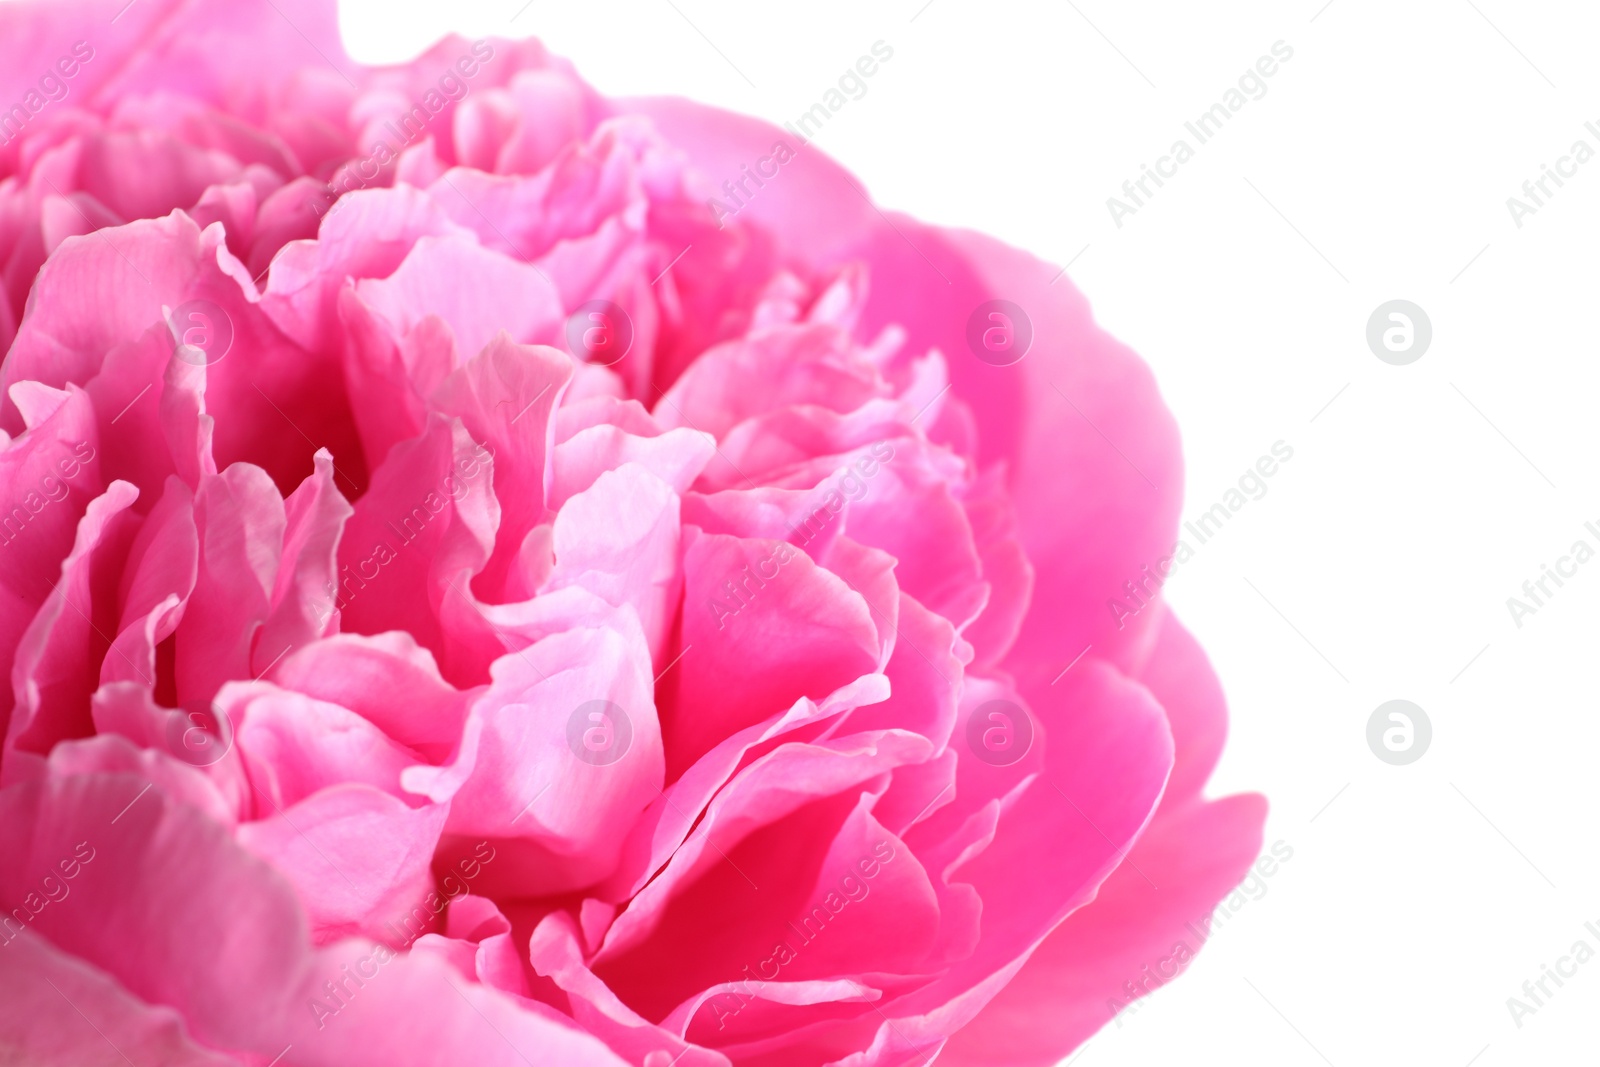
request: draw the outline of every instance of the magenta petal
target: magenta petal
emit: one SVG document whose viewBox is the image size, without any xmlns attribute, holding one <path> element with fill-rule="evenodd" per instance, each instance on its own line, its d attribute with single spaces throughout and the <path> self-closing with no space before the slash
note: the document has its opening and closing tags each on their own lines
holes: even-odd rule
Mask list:
<svg viewBox="0 0 1600 1067">
<path fill-rule="evenodd" d="M 447 634 L 440 620 L 447 599 L 465 597 L 467 583 L 487 563 L 501 514 L 491 483 L 492 459 L 468 434 L 459 421 L 436 416 L 423 435 L 396 447 L 375 474 L 370 489 L 357 503 L 339 544 L 339 610 L 345 631 L 373 634 L 398 628 L 407 630 L 439 659 L 447 678 L 477 682 L 486 670 L 488 653 L 479 634 Z"/>
<path fill-rule="evenodd" d="M 28 760 L 44 756 L 57 741 L 90 735 L 89 698 L 94 688 L 92 664 L 103 650 L 105 629 L 115 622 L 105 601 L 92 596 L 98 569 L 102 576 L 111 561 L 125 553 L 132 534 L 131 508 L 138 491 L 125 482 L 116 482 L 90 504 L 79 525 L 73 549 L 61 566 L 61 575 L 18 644 L 12 676 L 14 704 L 5 744 L 5 781 L 14 780 Z"/>
<path fill-rule="evenodd" d="M 0 541 L 11 565 L 0 570 L 0 669 L 7 680 L 22 636 L 50 592 L 61 565 L 73 548 L 77 524 L 89 504 L 102 491 L 92 407 L 82 392 L 70 389 L 67 398 L 46 418 L 0 453 L 0 508 L 10 523 L 0 530 Z M 7 724 L 14 697 L 9 684 L 0 691 L 0 726 Z"/>
<path fill-rule="evenodd" d="M 711 748 L 716 740 L 792 705 L 801 695 L 816 700 L 876 668 L 880 651 L 878 631 L 865 598 L 790 544 L 701 533 L 693 528 L 685 532 L 683 641 L 699 653 L 680 664 L 674 712 L 665 723 L 671 765 L 683 766 Z"/>
<path fill-rule="evenodd" d="M 485 349 L 447 377 L 434 391 L 431 403 L 437 411 L 460 418 L 472 438 L 494 454 L 494 492 L 502 507 L 500 533 L 495 552 L 478 582 L 478 589 L 494 592 L 504 587 L 516 550 L 531 529 L 546 517 L 545 485 L 550 417 L 573 371 L 571 358 L 549 347 L 517 345 L 502 331 Z"/>
<path fill-rule="evenodd" d="M 344 525 L 353 510 L 335 485 L 332 458 L 321 449 L 315 457 L 316 471 L 285 502 L 285 527 L 282 552 L 272 590 L 270 606 L 252 654 L 252 677 L 265 676 L 289 652 L 323 636 L 336 610 L 337 595 L 336 550 Z"/>
<path fill-rule="evenodd" d="M 286 520 L 284 503 L 265 471 L 241 463 L 205 481 L 195 498 L 195 519 L 201 542 L 201 566 L 194 593 L 179 628 L 176 673 L 180 699 L 208 699 L 230 678 L 252 678 L 251 655 L 259 628 L 268 615 L 281 557 Z"/>
<path fill-rule="evenodd" d="M 47 940 L 25 930 L 8 938 L 0 957 L 0 1000 L 5 1004 L 7 1053 L 35 1067 L 105 1067 L 122 1062 L 156 1062 L 173 1067 L 227 1067 L 237 1061 L 197 1046 L 188 1036 L 181 1016 L 169 1007 L 143 1003 L 101 971 L 52 947 Z"/>
<path fill-rule="evenodd" d="M 941 1058 L 957 1065 L 1013 1064 L 1042 1067 L 1058 1062 L 1130 1003 L 1129 986 L 1141 993 L 1177 976 L 1210 935 L 1208 925 L 1213 908 L 1245 875 L 1259 851 L 1265 806 L 1260 797 L 1243 795 L 1209 804 L 1194 803 L 1153 824 L 1122 865 L 1105 883 L 1091 906 L 1069 918 L 1033 954 L 1010 984 L 952 1041 Z M 1150 969 L 1162 977 L 1148 979 Z"/>
<path fill-rule="evenodd" d="M 1221 686 L 1202 647 L 1167 607 L 1162 606 L 1155 643 L 1137 678 L 1164 707 L 1174 738 L 1175 755 L 1173 771 L 1163 801 L 1163 808 L 1175 808 L 1198 796 L 1221 754 L 1227 731 L 1227 709 Z"/>
</svg>

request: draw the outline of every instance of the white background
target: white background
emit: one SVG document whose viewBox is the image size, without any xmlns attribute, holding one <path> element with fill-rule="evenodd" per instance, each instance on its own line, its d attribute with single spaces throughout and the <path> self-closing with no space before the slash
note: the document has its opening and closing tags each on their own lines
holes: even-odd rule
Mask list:
<svg viewBox="0 0 1600 1067">
<path fill-rule="evenodd" d="M 782 123 L 805 110 L 880 38 L 895 55 L 817 139 L 884 204 L 935 222 L 978 228 L 1064 265 L 1106 326 L 1148 359 L 1183 430 L 1188 467 L 1186 517 L 1195 519 L 1280 439 L 1295 456 L 1168 585 L 1168 595 L 1210 652 L 1232 702 L 1232 736 L 1212 791 L 1261 790 L 1273 803 L 1265 840 L 1290 844 L 1295 855 L 1211 942 L 1185 977 L 1106 1028 L 1072 1061 L 1090 1067 L 1170 1061 L 1278 1065 L 1594 1063 L 1600 960 L 1591 961 L 1518 1029 L 1505 1002 L 1581 938 L 1600 951 L 1600 866 L 1595 859 L 1595 642 L 1600 560 L 1589 563 L 1518 629 L 1505 602 L 1581 537 L 1600 550 L 1596 447 L 1593 316 L 1600 158 L 1588 164 L 1518 229 L 1505 202 L 1581 138 L 1600 151 L 1600 85 L 1592 55 L 1600 15 L 1582 6 L 1505 0 L 1071 3 L 648 0 L 632 3 L 346 1 L 343 15 L 352 53 L 369 63 L 408 60 L 443 32 L 540 37 L 607 95 L 674 93 Z M 1184 132 L 1280 39 L 1294 58 L 1136 214 L 1115 226 L 1105 202 Z M 1368 715 L 1389 698 L 1412 699 L 1432 718 L 1434 741 L 1421 761 L 1399 768 L 1379 762 L 1364 741 Z M 1408 367 L 1380 363 L 1364 342 L 1368 315 L 1395 297 L 1419 303 L 1433 322 L 1432 347 Z"/>
</svg>

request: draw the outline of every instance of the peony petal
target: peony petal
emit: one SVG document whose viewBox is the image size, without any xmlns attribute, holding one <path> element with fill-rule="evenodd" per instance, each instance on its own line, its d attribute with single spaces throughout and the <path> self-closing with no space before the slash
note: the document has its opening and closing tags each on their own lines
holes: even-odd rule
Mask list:
<svg viewBox="0 0 1600 1067">
<path fill-rule="evenodd" d="M 707 350 L 669 389 L 655 410 L 666 426 L 689 426 L 722 438 L 740 421 L 783 406 L 815 404 L 843 414 L 888 391 L 869 366 L 858 365 L 847 352 L 848 338 L 832 326 L 810 325 L 766 331 Z"/>
<path fill-rule="evenodd" d="M 17 646 L 12 674 L 14 702 L 0 775 L 6 783 L 17 779 L 60 741 L 93 733 L 88 713 L 96 667 L 108 643 L 103 635 L 114 623 L 114 606 L 107 597 L 94 595 L 96 585 L 102 589 L 127 550 L 136 523 L 130 510 L 138 491 L 126 482 L 114 482 L 103 495 L 91 501 L 79 526 L 72 550 L 60 567 L 60 576 Z"/>
<path fill-rule="evenodd" d="M 33 313 L 24 319 L 0 376 L 7 389 L 16 381 L 33 380 L 61 386 L 69 382 L 84 383 L 98 372 L 105 352 L 119 343 L 139 338 L 149 327 L 162 321 L 162 304 L 175 308 L 188 299 L 202 270 L 203 246 L 200 228 L 179 212 L 162 219 L 141 221 L 92 235 L 68 239 L 50 260 L 34 284 Z M 3 417 L 8 430 L 21 424 L 9 399 Z"/>
<path fill-rule="evenodd" d="M 203 1049 L 190 1040 L 180 1016 L 170 1008 L 142 1003 L 102 972 L 52 947 L 48 941 L 24 929 L 18 934 L 8 934 L 0 958 L 0 999 L 7 1005 L 0 1031 L 8 1055 L 35 1067 L 117 1067 L 130 1062 L 160 1063 L 169 1067 L 227 1067 L 239 1061 Z"/>
<path fill-rule="evenodd" d="M 1174 738 L 1174 768 L 1163 799 L 1163 808 L 1180 806 L 1199 794 L 1220 756 L 1227 733 L 1227 709 L 1221 686 L 1203 649 L 1168 607 L 1163 605 L 1160 612 L 1160 626 L 1154 644 L 1137 678 L 1163 706 Z"/>
<path fill-rule="evenodd" d="M 1143 831 L 1159 799 L 1171 765 L 1172 745 L 1161 711 L 1142 688 L 1095 661 L 1074 669 L 1036 714 L 1046 733 L 1044 758 L 1016 765 L 1036 768 L 1003 798 L 991 839 L 957 853 L 950 877 L 972 885 L 982 900 L 983 936 L 975 952 L 931 983 L 886 1007 L 883 1017 L 862 1017 L 874 1036 L 867 1062 L 899 1062 L 907 1054 L 939 1047 L 948 1035 L 972 1019 L 1011 979 L 1037 945 L 1070 914 L 1088 904 Z M 960 799 L 971 790 L 965 776 L 958 786 L 958 800 L 908 835 L 908 843 L 924 857 L 931 851 L 924 842 L 949 827 L 973 801 Z M 1034 878 L 1017 879 L 1016 870 L 1034 871 Z"/>
<path fill-rule="evenodd" d="M 336 550 L 344 526 L 353 511 L 335 485 L 332 457 L 323 449 L 314 456 L 315 471 L 285 502 L 285 527 L 282 552 L 272 590 L 269 612 L 253 648 L 250 677 L 263 677 L 288 653 L 321 637 L 335 614 L 337 589 Z"/>
<path fill-rule="evenodd" d="M 241 824 L 236 831 L 240 844 L 284 874 L 294 886 L 310 920 L 313 939 L 321 943 L 347 936 L 364 936 L 382 940 L 399 940 L 390 924 L 397 924 L 421 901 L 432 885 L 430 866 L 447 813 L 443 806 L 411 807 L 387 793 L 366 785 L 347 783 L 318 792 L 294 804 L 270 806 L 259 819 Z"/>
<path fill-rule="evenodd" d="M 556 564 L 541 591 L 554 591 L 576 584 L 615 606 L 629 606 L 638 618 L 653 660 L 661 659 L 671 620 L 669 613 L 677 607 L 682 587 L 678 566 L 679 548 L 678 498 L 671 488 L 641 465 L 629 463 L 601 475 L 592 486 L 568 500 L 555 519 L 551 538 Z"/>
<path fill-rule="evenodd" d="M 494 454 L 494 493 L 503 506 L 495 551 L 475 585 L 491 595 L 504 588 L 517 551 L 530 530 L 546 518 L 545 483 L 551 416 L 572 373 L 572 359 L 549 347 L 517 345 L 502 331 L 490 345 L 443 381 L 433 393 L 429 407 L 448 416 L 459 417 L 472 438 Z"/>
<path fill-rule="evenodd" d="M 824 857 L 795 851 L 792 841 L 835 838 L 857 804 L 857 794 L 882 792 L 886 770 L 927 759 L 931 749 L 923 738 L 892 732 L 850 737 L 816 745 L 786 744 L 749 766 L 712 801 L 698 831 L 676 851 L 663 873 L 636 895 L 610 929 L 592 963 L 597 974 L 646 1017 L 660 1018 L 707 984 L 738 979 L 743 965 L 770 954 L 773 916 L 802 915 Z M 758 910 L 747 904 L 762 888 L 779 895 Z M 718 901 L 745 900 L 745 905 L 710 904 Z M 677 961 L 669 973 L 662 970 L 668 958 Z M 719 913 L 714 927 L 707 924 L 707 915 Z"/>
<path fill-rule="evenodd" d="M 233 725 L 235 746 L 242 756 L 253 790 L 256 810 L 263 815 L 295 805 L 323 789 L 346 783 L 361 783 L 405 800 L 399 784 L 402 770 L 416 762 L 416 755 L 385 736 L 379 728 L 353 711 L 261 682 L 234 682 L 218 695 L 216 703 Z"/>
<path fill-rule="evenodd" d="M 265 312 L 285 334 L 309 349 L 327 349 L 336 346 L 337 296 L 349 278 L 384 278 L 393 274 L 407 257 L 415 242 L 423 237 L 464 233 L 450 222 L 438 206 L 421 191 L 403 187 L 391 190 L 359 190 L 342 197 L 323 219 L 316 240 L 292 241 L 275 260 L 262 305 Z"/>
<path fill-rule="evenodd" d="M 504 854 L 477 889 L 487 893 L 557 893 L 599 881 L 613 869 L 624 832 L 662 785 L 661 741 L 651 694 L 651 667 L 637 623 L 629 633 L 608 628 L 578 629 L 550 637 L 495 662 L 493 683 L 474 703 L 458 763 L 435 776 L 414 771 L 406 777 L 408 787 L 437 797 L 455 781 L 444 855 L 454 856 L 465 845 L 487 837 Z"/>
<path fill-rule="evenodd" d="M 477 353 L 503 329 L 521 343 L 552 341 L 563 318 L 558 294 L 547 278 L 535 268 L 487 250 L 469 239 L 453 236 L 423 236 L 390 277 L 358 280 L 355 291 L 387 324 L 396 337 L 409 332 L 424 314 L 436 314 L 449 324 L 462 350 Z"/>
<path fill-rule="evenodd" d="M 1093 903 L 1067 919 L 1032 955 L 1018 974 L 974 1020 L 956 1034 L 940 1059 L 958 1065 L 1010 1064 L 1047 1067 L 1067 1055 L 1130 1002 L 1129 987 L 1143 993 L 1177 976 L 1208 937 L 1211 910 L 1239 881 L 1259 852 L 1265 805 L 1259 796 L 1243 795 L 1208 804 L 1192 803 L 1156 821 L 1129 854 L 1128 859 L 1103 885 Z M 1150 971 L 1159 975 L 1151 986 Z"/>
<path fill-rule="evenodd" d="M 305 919 L 282 877 L 231 841 L 225 831 L 131 775 L 96 775 L 22 784 L 0 790 L 0 851 L 18 861 L 0 869 L 0 907 L 17 909 L 46 873 L 77 869 L 70 897 L 35 914 L 29 926 L 60 949 L 98 968 L 147 1004 L 170 1006 L 191 1022 L 195 1039 L 213 1047 L 245 1051 L 267 1062 L 293 1045 L 297 1063 L 320 1067 L 374 1058 L 403 1067 L 449 1061 L 512 1067 L 535 1055 L 557 1067 L 621 1067 L 599 1042 L 546 1013 L 520 1008 L 502 994 L 454 979 L 434 959 L 401 959 L 371 942 L 344 941 L 320 950 L 312 948 Z M 342 1003 L 328 998 L 327 987 L 336 977 L 357 994 Z M 350 970 L 383 978 L 345 978 Z M 183 927 L 172 926 L 174 914 L 185 915 Z"/>
<path fill-rule="evenodd" d="M 406 630 L 437 657 L 447 678 L 472 685 L 483 679 L 494 653 L 486 649 L 488 625 L 469 605 L 464 618 L 477 618 L 476 633 L 467 627 L 447 630 L 440 618 L 446 599 L 466 596 L 465 585 L 489 560 L 501 511 L 492 489 L 493 458 L 471 438 L 459 421 L 435 415 L 423 435 L 396 447 L 375 474 L 369 491 L 358 500 L 339 545 L 339 610 L 345 631 L 374 634 L 397 628 Z"/>
<path fill-rule="evenodd" d="M 559 443 L 553 452 L 553 482 L 550 502 L 552 507 L 559 508 L 574 495 L 592 486 L 603 473 L 630 464 L 642 466 L 671 487 L 680 496 L 693 484 L 713 456 L 716 445 L 710 435 L 686 428 L 641 436 L 614 425 L 598 425 L 579 430 Z"/>
<path fill-rule="evenodd" d="M 831 691 L 876 670 L 880 651 L 878 633 L 867 600 L 788 543 L 705 534 L 692 527 L 685 531 L 683 643 L 694 650 L 675 669 L 676 694 L 663 720 L 671 768 L 682 768 L 710 749 L 720 739 L 789 706 L 804 695 L 818 702 Z"/>
<path fill-rule="evenodd" d="M 224 153 L 193 147 L 154 130 L 102 134 L 83 141 L 76 184 L 121 219 L 155 219 L 174 210 L 191 208 L 209 188 L 235 180 L 242 169 L 237 161 Z M 202 228 L 213 216 L 205 211 L 197 217 Z M 248 215 L 253 218 L 254 206 L 252 197 Z"/>
<path fill-rule="evenodd" d="M 203 482 L 195 498 L 195 521 L 201 545 L 200 567 L 194 591 L 178 629 L 175 667 L 178 697 L 182 700 L 208 700 L 231 678 L 255 678 L 250 659 L 262 624 L 267 619 L 281 561 L 286 523 L 284 503 L 266 472 L 250 465 L 237 464 Z"/>
<path fill-rule="evenodd" d="M 11 667 L 22 636 L 51 592 L 52 582 L 73 546 L 76 528 L 91 500 L 103 490 L 93 412 L 87 396 L 74 388 L 50 415 L 0 452 L 0 548 L 7 564 L 0 574 L 0 677 L 11 679 Z M 14 697 L 10 686 L 0 687 L 0 727 L 8 724 Z"/>
<path fill-rule="evenodd" d="M 1121 634 L 1104 602 L 1173 546 L 1181 497 L 1181 469 L 1176 431 L 1144 363 L 1094 325 L 1086 301 L 1048 265 L 977 234 L 935 229 L 903 217 L 880 218 L 843 169 L 819 153 L 801 153 L 784 165 L 784 176 L 742 210 L 739 219 L 770 230 L 792 254 L 816 268 L 865 259 L 875 277 L 896 280 L 876 288 L 861 326 L 869 335 L 891 323 L 906 327 L 910 352 L 937 348 L 951 357 L 952 392 L 972 408 L 983 461 L 1006 460 L 1024 542 L 1037 569 L 1037 605 L 1007 663 L 1027 689 L 1048 681 L 1088 645 L 1128 666 L 1138 655 L 1145 622 Z M 766 154 L 785 134 L 764 123 L 675 99 L 625 100 L 620 106 L 649 116 L 708 173 L 737 173 L 741 164 Z M 1012 367 L 993 367 L 970 355 L 965 338 L 967 320 L 984 302 L 999 298 L 1023 306 L 1035 335 L 1030 351 Z"/>
<path fill-rule="evenodd" d="M 300 647 L 280 661 L 272 676 L 280 686 L 357 712 L 399 744 L 412 749 L 433 762 L 443 762 L 459 742 L 470 695 L 452 688 L 440 675 L 433 656 L 402 630 L 371 636 L 340 634 Z"/>
<path fill-rule="evenodd" d="M 731 1061 L 716 1052 L 685 1043 L 681 1036 L 653 1023 L 633 1011 L 590 970 L 583 958 L 576 927 L 567 913 L 557 910 L 542 920 L 534 932 L 530 946 L 531 961 L 537 973 L 549 977 L 569 999 L 575 1016 L 588 1030 L 602 1037 L 612 1049 L 650 1067 L 659 1067 L 664 1062 L 680 1062 L 687 1067 L 731 1067 Z"/>
</svg>

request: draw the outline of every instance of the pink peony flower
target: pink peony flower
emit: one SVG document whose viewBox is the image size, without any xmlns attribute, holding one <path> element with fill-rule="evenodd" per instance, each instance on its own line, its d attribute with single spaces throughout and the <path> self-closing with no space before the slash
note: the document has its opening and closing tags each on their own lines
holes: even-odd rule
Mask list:
<svg viewBox="0 0 1600 1067">
<path fill-rule="evenodd" d="M 603 100 L 534 43 L 448 40 L 404 68 L 362 69 L 342 52 L 332 4 L 305 0 L 81 1 L 0 6 L 0 337 L 3 341 L 0 652 L 12 683 L 0 696 L 0 1049 L 27 1063 L 382 1064 L 1050 1064 L 1189 961 L 1188 930 L 1241 878 L 1260 847 L 1261 798 L 1201 799 L 1225 732 L 1225 704 L 1203 652 L 1160 603 L 1127 619 L 1104 607 L 1171 549 L 1182 485 L 1177 433 L 1142 362 L 1095 326 L 1084 301 L 1050 266 L 985 238 L 879 213 L 848 174 L 792 132 L 672 99 Z"/>
</svg>

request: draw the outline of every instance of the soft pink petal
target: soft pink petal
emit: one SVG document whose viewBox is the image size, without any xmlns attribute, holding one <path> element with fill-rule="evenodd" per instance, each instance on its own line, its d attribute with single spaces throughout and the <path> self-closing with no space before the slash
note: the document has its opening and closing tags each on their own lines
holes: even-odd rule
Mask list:
<svg viewBox="0 0 1600 1067">
<path fill-rule="evenodd" d="M 496 662 L 493 683 L 476 701 L 469 715 L 466 742 L 456 765 L 435 776 L 414 771 L 406 777 L 408 787 L 437 796 L 453 787 L 448 832 L 457 846 L 489 838 L 504 855 L 486 875 L 478 891 L 525 894 L 562 892 L 601 880 L 613 869 L 625 830 L 661 788 L 663 768 L 660 734 L 651 693 L 652 672 L 642 633 L 635 624 L 630 632 L 604 628 L 574 630 L 551 637 Z M 583 754 L 592 724 L 611 731 L 609 737 L 596 736 L 598 758 Z"/>
<path fill-rule="evenodd" d="M 251 661 L 252 677 L 266 676 L 287 653 L 323 636 L 336 612 L 338 574 L 336 556 L 338 540 L 353 510 L 335 485 L 332 458 L 320 449 L 315 458 L 316 470 L 285 502 L 286 521 L 282 551 L 272 591 L 269 613 L 256 640 Z"/>
<path fill-rule="evenodd" d="M 545 483 L 551 416 L 572 373 L 572 359 L 549 347 L 517 345 L 503 331 L 483 350 L 444 380 L 433 393 L 429 406 L 445 415 L 459 417 L 473 438 L 494 454 L 494 492 L 503 507 L 496 548 L 476 588 L 492 596 L 505 587 L 519 546 L 530 530 L 546 518 Z"/>
<path fill-rule="evenodd" d="M 241 824 L 237 831 L 240 844 L 270 863 L 293 884 L 310 920 L 313 938 L 320 943 L 346 936 L 363 936 L 381 940 L 398 940 L 389 928 L 421 900 L 432 886 L 431 863 L 446 816 L 446 808 L 432 805 L 415 808 L 385 792 L 364 785 L 348 783 L 320 791 L 299 802 L 280 806 L 271 803 L 259 819 Z"/>
<path fill-rule="evenodd" d="M 466 238 L 423 236 L 390 277 L 357 281 L 356 293 L 379 314 L 397 336 L 408 332 L 424 314 L 437 314 L 449 324 L 462 350 L 477 353 L 503 329 L 521 343 L 552 341 L 562 320 L 560 301 L 550 281 L 535 268 L 491 251 Z"/>
<path fill-rule="evenodd" d="M 400 745 L 407 746 L 433 762 L 443 762 L 459 742 L 470 694 L 457 690 L 442 679 L 432 655 L 402 630 L 370 636 L 342 633 L 297 649 L 281 660 L 271 676 L 279 685 L 360 714 Z"/>
<path fill-rule="evenodd" d="M 12 674 L 14 704 L 0 769 L 8 783 L 24 772 L 20 762 L 35 762 L 60 740 L 89 736 L 93 731 L 88 706 L 99 658 L 105 651 L 104 631 L 115 622 L 114 605 L 92 594 L 127 550 L 135 522 L 130 510 L 138 491 L 126 482 L 114 482 L 103 495 L 91 501 L 78 528 L 72 551 L 61 565 L 60 576 L 37 615 L 32 619 L 18 644 Z"/>
<path fill-rule="evenodd" d="M 642 626 L 653 659 L 660 659 L 682 588 L 678 567 L 680 539 L 677 496 L 672 488 L 642 466 L 630 463 L 602 474 L 592 486 L 568 500 L 554 520 L 551 543 L 555 556 L 555 567 L 543 586 L 543 592 L 578 585 L 613 605 L 631 607 Z"/>
<path fill-rule="evenodd" d="M 69 389 L 69 396 L 45 420 L 0 451 L 0 548 L 8 565 L 0 569 L 0 677 L 8 680 L 21 637 L 50 593 L 62 562 L 72 549 L 77 525 L 90 501 L 103 490 L 93 411 L 83 392 Z M 13 696 L 10 685 L 0 686 L 0 727 L 8 723 Z"/>
<path fill-rule="evenodd" d="M 232 842 L 226 832 L 192 809 L 172 802 L 133 775 L 105 775 L 17 785 L 0 792 L 0 852 L 17 860 L 0 870 L 0 906 L 17 908 L 34 885 L 83 843 L 93 858 L 81 863 L 68 901 L 41 910 L 30 926 L 60 949 L 100 969 L 149 1005 L 168 1004 L 191 1023 L 195 1039 L 213 1047 L 248 1052 L 266 1062 L 293 1044 L 297 1062 L 320 1067 L 375 1058 L 404 1067 L 448 1061 L 515 1067 L 535 1055 L 554 1065 L 620 1065 L 598 1042 L 545 1012 L 521 1008 L 494 990 L 459 982 L 433 960 L 394 959 L 378 965 L 372 942 L 346 941 L 314 950 L 305 918 L 283 878 Z M 344 977 L 346 967 L 361 967 L 384 977 L 364 982 L 345 1006 L 319 1018 L 307 1005 L 327 997 L 323 983 Z M 173 926 L 174 915 L 185 916 L 181 929 Z"/>
<path fill-rule="evenodd" d="M 201 1048 L 190 1039 L 181 1017 L 169 1007 L 144 1004 L 104 973 L 52 947 L 47 940 L 25 930 L 17 934 L 6 934 L 0 960 L 0 1038 L 9 1059 L 36 1067 L 121 1067 L 128 1063 L 158 1063 L 172 1067 L 226 1067 L 239 1061 Z M 62 904 L 70 897 L 70 883 L 58 879 L 54 883 L 66 891 Z"/>
<path fill-rule="evenodd" d="M 1047 682 L 1087 645 L 1132 663 L 1144 624 L 1120 634 L 1104 602 L 1172 547 L 1181 497 L 1181 469 L 1176 430 L 1142 361 L 1095 326 L 1085 300 L 1049 265 L 974 233 L 939 230 L 900 216 L 884 220 L 856 190 L 854 178 L 820 153 L 800 152 L 739 218 L 772 231 L 792 254 L 817 268 L 865 258 L 875 278 L 894 278 L 892 285 L 876 285 L 861 327 L 868 336 L 890 323 L 905 327 L 910 352 L 937 348 L 949 357 L 952 393 L 971 409 L 984 461 L 1005 459 L 1025 545 L 1037 569 L 1034 609 L 1007 663 L 1026 687 Z M 708 174 L 733 173 L 787 135 L 763 123 L 675 99 L 625 100 L 620 106 L 652 116 L 670 142 L 682 146 Z M 982 303 L 996 297 L 1020 304 L 1031 319 L 1035 337 L 1028 355 L 1011 367 L 994 367 L 973 358 L 964 341 L 967 319 Z"/>
<path fill-rule="evenodd" d="M 362 783 L 405 800 L 400 785 L 401 772 L 418 761 L 415 754 L 387 737 L 376 725 L 349 709 L 261 683 L 231 683 L 216 699 L 233 724 L 234 740 L 252 784 L 256 808 L 262 817 L 300 802 L 318 791 L 344 783 Z"/>
<path fill-rule="evenodd" d="M 228 679 L 255 677 L 250 660 L 262 623 L 268 618 L 281 560 L 286 522 L 284 502 L 265 470 L 238 463 L 203 483 L 195 498 L 195 521 L 201 544 L 200 567 L 195 589 L 177 632 L 176 676 L 179 699 L 209 700 Z"/>
</svg>

